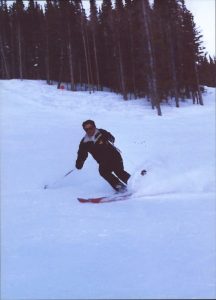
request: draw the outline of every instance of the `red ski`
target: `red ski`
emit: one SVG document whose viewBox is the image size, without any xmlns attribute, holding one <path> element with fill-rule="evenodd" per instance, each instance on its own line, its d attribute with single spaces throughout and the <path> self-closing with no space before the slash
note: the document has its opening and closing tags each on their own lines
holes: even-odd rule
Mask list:
<svg viewBox="0 0 216 300">
<path fill-rule="evenodd" d="M 120 201 L 126 200 L 133 194 L 131 193 L 125 193 L 123 194 L 111 196 L 109 196 L 94 198 L 77 198 L 80 203 L 105 203 L 109 202 Z"/>
<path fill-rule="evenodd" d="M 105 203 L 117 201 L 121 201 L 129 199 L 132 195 L 134 193 L 130 192 L 125 192 L 123 193 L 121 195 L 121 193 L 111 196 L 107 196 L 95 198 L 77 198 L 80 203 Z M 143 176 L 144 174 L 145 176 L 147 172 L 146 170 L 142 170 L 140 174 Z"/>
</svg>

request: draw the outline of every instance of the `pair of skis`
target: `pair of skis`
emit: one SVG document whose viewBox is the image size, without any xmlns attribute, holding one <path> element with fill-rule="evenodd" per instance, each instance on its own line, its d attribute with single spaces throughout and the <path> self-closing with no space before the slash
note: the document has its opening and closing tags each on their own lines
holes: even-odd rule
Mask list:
<svg viewBox="0 0 216 300">
<path fill-rule="evenodd" d="M 132 194 L 132 192 L 124 192 L 123 194 L 119 194 L 111 196 L 107 196 L 95 198 L 77 198 L 80 203 L 92 203 L 96 204 L 101 203 L 105 203 L 119 201 L 127 200 Z"/>
<path fill-rule="evenodd" d="M 95 198 L 77 198 L 80 203 L 92 203 L 96 204 L 101 203 L 106 203 L 110 202 L 121 201 L 129 199 L 132 195 L 134 193 L 127 191 L 121 194 L 122 193 L 119 193 L 111 196 L 107 196 Z M 142 170 L 140 174 L 143 176 L 148 172 L 146 170 Z"/>
</svg>

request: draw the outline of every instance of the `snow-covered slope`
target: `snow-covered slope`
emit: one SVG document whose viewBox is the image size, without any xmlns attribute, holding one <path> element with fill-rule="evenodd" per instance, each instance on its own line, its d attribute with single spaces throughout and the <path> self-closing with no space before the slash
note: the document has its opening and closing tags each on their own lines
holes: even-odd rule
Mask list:
<svg viewBox="0 0 216 300">
<path fill-rule="evenodd" d="M 162 106 L 163 117 L 158 117 L 145 100 L 123 101 L 121 97 L 107 92 L 88 93 L 59 90 L 41 81 L 17 80 L 0 81 L 1 111 L 1 246 L 1 286 L 2 298 L 42 299 L 151 298 L 216 298 L 215 276 L 216 272 L 215 203 L 215 90 L 209 87 L 204 97 L 204 106 L 192 105 L 190 100 L 181 103 L 181 108 L 177 109 L 174 105 Z M 79 204 L 77 197 L 85 197 L 111 195 L 113 192 L 109 185 L 99 176 L 96 162 L 89 156 L 82 170 L 73 172 L 63 179 L 64 174 L 73 169 L 80 140 L 84 134 L 81 124 L 85 119 L 94 119 L 98 127 L 109 131 L 116 137 L 116 146 L 121 149 L 126 170 L 133 175 L 129 183 L 129 189 L 135 193 L 131 200 L 97 205 L 93 204 Z M 139 173 L 141 169 L 146 169 L 148 174 L 142 177 Z M 49 189 L 43 189 L 45 184 L 49 185 Z"/>
</svg>

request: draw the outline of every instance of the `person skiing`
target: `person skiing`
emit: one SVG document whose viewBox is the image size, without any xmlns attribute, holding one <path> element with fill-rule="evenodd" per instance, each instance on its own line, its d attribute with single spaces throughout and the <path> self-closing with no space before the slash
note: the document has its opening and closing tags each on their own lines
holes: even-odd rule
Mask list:
<svg viewBox="0 0 216 300">
<path fill-rule="evenodd" d="M 87 120 L 82 123 L 83 130 L 85 130 L 86 134 L 82 139 L 79 145 L 78 154 L 76 162 L 76 169 L 82 169 L 84 163 L 88 156 L 88 153 L 90 153 L 99 165 L 99 172 L 102 177 L 118 192 L 122 192 L 126 191 L 127 182 L 131 175 L 125 171 L 122 158 L 120 153 L 118 149 L 114 145 L 115 138 L 111 133 L 103 129 L 97 129 L 94 120 Z"/>
</svg>

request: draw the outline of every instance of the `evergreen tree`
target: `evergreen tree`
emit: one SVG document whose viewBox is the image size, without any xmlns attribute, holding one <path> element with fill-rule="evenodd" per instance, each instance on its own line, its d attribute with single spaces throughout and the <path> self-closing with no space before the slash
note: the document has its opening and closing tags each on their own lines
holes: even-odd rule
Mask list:
<svg viewBox="0 0 216 300">
<path fill-rule="evenodd" d="M 60 71 L 60 67 L 62 60 L 62 53 L 61 51 L 62 47 L 62 43 L 60 31 L 60 22 L 59 7 L 57 1 L 47 0 L 46 1 L 45 10 L 46 30 L 45 28 L 46 34 L 46 52 L 45 50 L 46 56 L 46 78 L 48 83 L 51 84 L 53 80 L 54 80 L 59 82 L 60 78 L 59 77 Z"/>
<path fill-rule="evenodd" d="M 199 84 L 200 86 L 198 70 L 198 65 L 200 61 L 201 57 L 203 53 L 203 49 L 201 40 L 202 36 L 196 28 L 196 24 L 194 23 L 193 16 L 187 9 L 185 5 L 184 0 L 181 0 L 182 8 L 183 23 L 181 37 L 182 35 L 182 51 L 184 55 L 182 57 L 183 74 L 183 78 L 182 82 L 186 91 L 192 93 L 193 102 L 195 103 L 195 98 L 199 104 L 203 105 L 202 95 L 201 94 Z"/>
<path fill-rule="evenodd" d="M 122 0 L 116 0 L 115 3 L 115 10 L 114 19 L 115 25 L 114 38 L 114 42 L 116 46 L 116 53 L 118 65 L 117 71 L 118 77 L 118 89 L 121 93 L 123 96 L 124 100 L 127 100 L 127 96 L 126 77 L 126 58 L 127 52 L 126 33 L 125 12 Z"/>
<path fill-rule="evenodd" d="M 90 0 L 90 19 L 89 23 L 90 31 L 90 49 L 93 49 L 91 57 L 92 65 L 93 79 L 93 83 L 96 84 L 98 91 L 101 87 L 100 86 L 100 78 L 99 67 L 98 42 L 99 44 L 98 37 L 98 29 L 99 25 L 98 14 L 96 3 L 96 0 Z"/>
<path fill-rule="evenodd" d="M 118 91 L 117 81 L 118 81 L 116 69 L 117 61 L 117 55 L 116 46 L 114 42 L 115 38 L 114 33 L 114 22 L 113 15 L 112 0 L 103 0 L 99 17 L 100 21 L 100 40 L 101 44 L 100 53 L 100 63 L 103 67 L 103 71 L 101 73 L 101 78 L 103 86 L 108 87 L 113 91 Z"/>
<path fill-rule="evenodd" d="M 1 78 L 4 78 L 9 79 L 11 75 L 10 60 L 10 54 L 12 50 L 11 48 L 10 41 L 11 32 L 10 29 L 10 21 L 8 8 L 6 2 L 6 1 L 1 0 L 0 5 L 0 55 L 1 59 L 0 70 Z"/>
<path fill-rule="evenodd" d="M 25 64 L 25 47 L 24 42 L 25 44 L 24 37 L 24 27 L 25 25 L 24 20 L 25 18 L 24 5 L 22 0 L 16 0 L 13 4 L 11 9 L 12 25 L 13 43 L 14 49 L 15 69 L 15 73 L 14 75 L 22 80 L 26 76 L 25 71 L 26 71 Z"/>
<path fill-rule="evenodd" d="M 146 44 L 146 33 L 144 29 L 144 18 L 142 9 L 141 5 L 141 1 L 127 1 L 126 3 L 127 15 L 129 15 L 129 34 L 130 32 L 129 39 L 129 44 L 131 59 L 131 65 L 132 75 L 133 89 L 135 92 L 135 97 L 137 98 L 148 96 L 150 96 L 150 89 L 148 86 L 149 81 L 148 78 L 149 73 L 147 69 L 148 67 L 147 57 L 148 55 Z M 129 81 L 131 78 L 129 73 L 129 75 Z"/>
<path fill-rule="evenodd" d="M 127 21 L 126 29 L 125 31 L 128 36 L 127 43 L 128 41 L 127 60 L 127 87 L 129 91 L 129 92 L 133 94 L 136 99 L 137 95 L 136 76 L 135 59 L 136 61 L 135 54 L 135 46 L 134 33 L 135 29 L 134 28 L 133 11 L 133 7 L 132 0 L 126 0 L 125 3 L 125 8 L 126 12 L 125 17 Z"/>
<path fill-rule="evenodd" d="M 80 18 L 81 32 L 83 44 L 84 51 L 85 57 L 86 71 L 87 79 L 88 89 L 91 93 L 93 81 L 92 74 L 92 69 L 90 57 L 89 40 L 87 24 L 87 18 L 85 12 L 84 8 L 83 10 L 82 2 L 80 0 L 80 5 L 81 9 Z"/>
<path fill-rule="evenodd" d="M 146 44 L 147 50 L 146 50 L 148 57 L 148 69 L 150 76 L 148 76 L 148 84 L 150 91 L 152 106 L 154 109 L 156 106 L 158 115 L 162 115 L 158 94 L 158 89 L 156 73 L 155 55 L 154 51 L 153 36 L 151 28 L 151 23 L 150 8 L 148 0 L 142 0 L 141 3 L 141 7 L 143 14 L 144 21 L 143 23 L 144 31 L 146 35 Z"/>
<path fill-rule="evenodd" d="M 25 13 L 24 23 L 25 25 L 23 30 L 25 43 L 25 49 L 26 73 L 26 77 L 32 79 L 40 79 L 45 78 L 44 67 L 44 31 L 43 33 L 44 27 L 44 18 L 42 10 L 37 3 L 32 0 L 29 0 L 29 3 Z"/>
<path fill-rule="evenodd" d="M 205 54 L 205 56 L 201 58 L 200 63 L 198 68 L 200 80 L 200 82 L 203 86 L 204 85 L 212 87 L 216 87 L 216 57 L 212 58 L 210 55 L 207 59 L 207 54 Z"/>
<path fill-rule="evenodd" d="M 155 0 L 154 5 L 155 40 L 157 52 L 156 54 L 157 60 L 157 71 L 159 84 L 160 94 L 160 98 L 169 96 L 175 97 L 176 107 L 179 107 L 179 82 L 180 78 L 179 69 L 179 57 L 180 51 L 179 47 L 180 43 L 179 38 L 180 37 L 179 30 L 181 26 L 179 10 L 178 4 L 176 0 L 166 0 L 162 1 L 158 0 Z"/>
</svg>

